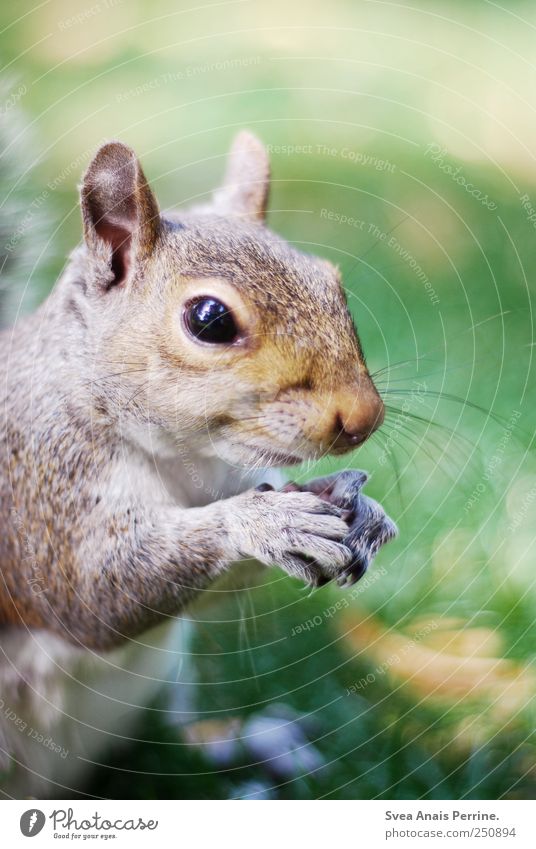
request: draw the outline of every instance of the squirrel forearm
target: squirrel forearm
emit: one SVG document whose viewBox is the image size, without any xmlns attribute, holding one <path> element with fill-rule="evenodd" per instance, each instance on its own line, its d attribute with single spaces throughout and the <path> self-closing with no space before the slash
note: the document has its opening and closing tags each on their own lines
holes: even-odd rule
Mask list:
<svg viewBox="0 0 536 849">
<path fill-rule="evenodd" d="M 200 591 L 221 574 L 232 558 L 220 504 L 216 503 L 203 508 L 187 509 L 165 507 L 160 511 L 144 515 L 140 511 L 128 510 L 116 512 L 103 523 L 87 529 L 73 565 L 65 569 L 66 592 L 62 596 L 45 590 L 36 600 L 44 626 L 60 632 L 72 642 L 99 650 L 109 649 L 140 633 L 166 616 L 176 614 Z"/>
</svg>

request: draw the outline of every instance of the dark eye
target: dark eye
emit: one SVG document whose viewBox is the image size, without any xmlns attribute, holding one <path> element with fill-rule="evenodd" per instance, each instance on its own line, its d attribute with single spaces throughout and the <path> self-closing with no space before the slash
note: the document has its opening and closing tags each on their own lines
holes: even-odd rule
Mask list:
<svg viewBox="0 0 536 849">
<path fill-rule="evenodd" d="M 238 334 L 238 329 L 232 314 L 223 303 L 207 296 L 198 300 L 188 306 L 185 315 L 186 324 L 192 335 L 203 342 L 217 344 L 230 344 L 235 340 Z"/>
</svg>

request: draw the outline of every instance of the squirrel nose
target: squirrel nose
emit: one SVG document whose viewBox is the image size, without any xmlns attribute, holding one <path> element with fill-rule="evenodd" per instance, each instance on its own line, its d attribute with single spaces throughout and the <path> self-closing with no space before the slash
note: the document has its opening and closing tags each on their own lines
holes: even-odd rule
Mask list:
<svg viewBox="0 0 536 849">
<path fill-rule="evenodd" d="M 385 412 L 384 404 L 376 393 L 365 398 L 358 399 L 353 395 L 348 405 L 340 406 L 336 411 L 332 434 L 332 441 L 331 450 L 336 453 L 342 453 L 356 447 L 364 442 L 374 431 L 380 427 L 384 420 Z"/>
</svg>

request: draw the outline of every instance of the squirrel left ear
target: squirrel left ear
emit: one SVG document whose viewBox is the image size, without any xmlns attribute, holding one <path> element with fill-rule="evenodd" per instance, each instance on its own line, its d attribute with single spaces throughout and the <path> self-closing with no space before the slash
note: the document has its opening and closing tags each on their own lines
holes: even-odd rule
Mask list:
<svg viewBox="0 0 536 849">
<path fill-rule="evenodd" d="M 235 137 L 229 155 L 223 186 L 215 192 L 210 210 L 219 215 L 233 215 L 260 222 L 264 221 L 268 200 L 270 180 L 270 168 L 268 154 L 264 146 L 257 137 L 248 131 L 242 131 Z"/>
<path fill-rule="evenodd" d="M 153 194 L 147 183 L 138 159 L 132 150 L 121 142 L 113 141 L 100 147 L 85 173 L 81 190 L 81 204 L 86 244 L 91 253 L 106 262 L 109 271 L 106 282 L 106 288 L 123 283 L 136 263 L 150 254 L 158 236 L 160 221 L 158 206 Z"/>
</svg>

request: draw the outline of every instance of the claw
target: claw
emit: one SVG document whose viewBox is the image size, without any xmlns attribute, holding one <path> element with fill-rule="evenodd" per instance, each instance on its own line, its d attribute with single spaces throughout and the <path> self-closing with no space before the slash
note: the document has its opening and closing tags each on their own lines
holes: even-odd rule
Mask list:
<svg viewBox="0 0 536 849">
<path fill-rule="evenodd" d="M 368 568 L 369 564 L 369 558 L 359 557 L 353 560 L 350 566 L 350 583 L 354 584 L 362 578 L 366 572 Z"/>
<path fill-rule="evenodd" d="M 328 584 L 331 580 L 332 579 L 326 576 L 322 575 L 317 578 L 316 586 L 319 587 L 326 586 L 324 585 Z"/>
<path fill-rule="evenodd" d="M 351 550 L 353 558 L 349 566 L 346 566 L 336 579 L 338 586 L 351 586 L 361 579 L 381 547 L 399 533 L 395 524 L 386 514 L 381 505 L 360 492 L 368 479 L 367 472 L 356 470 L 352 471 L 348 470 L 311 481 L 302 487 L 294 482 L 288 482 L 282 490 L 286 492 L 310 491 L 324 501 L 329 512 L 338 513 L 350 530 L 341 543 Z M 330 578 L 318 576 L 316 585 L 321 586 L 329 582 Z"/>
</svg>

